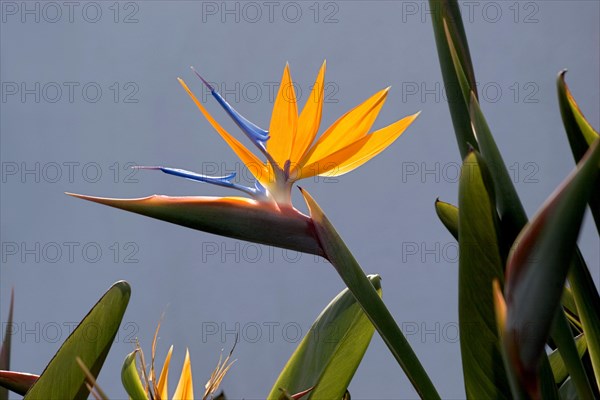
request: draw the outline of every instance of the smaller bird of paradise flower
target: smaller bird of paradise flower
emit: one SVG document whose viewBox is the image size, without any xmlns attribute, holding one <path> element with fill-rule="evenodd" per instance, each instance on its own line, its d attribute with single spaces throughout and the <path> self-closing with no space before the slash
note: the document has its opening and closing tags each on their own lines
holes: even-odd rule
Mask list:
<svg viewBox="0 0 600 400">
<path fill-rule="evenodd" d="M 317 138 L 322 116 L 326 63 L 324 62 L 313 85 L 311 93 L 300 114 L 289 66 L 286 64 L 273 108 L 269 129 L 260 128 L 241 115 L 199 74 L 194 71 L 225 111 L 263 156 L 264 162 L 221 126 L 209 113 L 183 80 L 177 78 L 199 110 L 255 177 L 254 187 L 248 187 L 234 182 L 235 174 L 213 177 L 175 168 L 158 166 L 153 167 L 141 166 L 136 168 L 158 170 L 176 176 L 235 189 L 251 197 L 222 197 L 190 196 L 182 197 L 154 196 L 138 199 L 115 199 L 78 195 L 74 196 L 220 235 L 322 255 L 320 247 L 312 234 L 310 218 L 294 208 L 291 199 L 292 186 L 299 180 L 316 176 L 334 177 L 348 173 L 372 159 L 392 144 L 420 114 L 418 113 L 408 116 L 374 132 L 369 133 L 388 95 L 389 87 L 377 92 L 365 101 L 344 114 Z M 268 231 L 255 228 L 269 226 Z"/>
<path fill-rule="evenodd" d="M 194 400 L 194 389 L 190 356 L 189 350 L 186 350 L 185 358 L 177 386 L 171 398 L 169 395 L 168 384 L 171 358 L 173 350 L 173 346 L 170 347 L 165 359 L 158 380 L 155 368 L 155 360 L 158 337 L 160 326 L 159 322 L 152 343 L 150 368 L 147 372 L 144 353 L 138 342 L 134 352 L 127 356 L 126 361 L 132 359 L 138 366 L 136 357 L 139 357 L 140 367 L 138 368 L 136 382 L 129 380 L 123 380 L 125 388 L 129 395 L 133 398 L 142 398 L 156 400 L 167 400 L 170 398 L 174 400 Z M 235 348 L 235 344 L 225 359 L 221 355 L 217 364 L 210 377 L 206 383 L 204 393 L 201 397 L 196 397 L 204 400 L 209 400 L 213 399 L 216 392 L 225 376 L 236 360 L 231 361 L 231 357 Z"/>
</svg>

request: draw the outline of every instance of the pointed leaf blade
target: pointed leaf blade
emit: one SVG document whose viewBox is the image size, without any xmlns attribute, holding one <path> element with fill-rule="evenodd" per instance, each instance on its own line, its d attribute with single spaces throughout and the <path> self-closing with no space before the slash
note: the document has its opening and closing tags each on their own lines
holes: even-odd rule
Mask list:
<svg viewBox="0 0 600 400">
<path fill-rule="evenodd" d="M 80 357 L 83 363 L 87 366 L 94 377 L 98 375 L 116 335 L 129 300 L 131 291 L 129 284 L 124 281 L 119 281 L 111 287 L 91 310 L 66 340 L 35 383 L 25 396 L 24 400 L 37 399 L 51 400 L 76 399 L 86 399 L 89 391 L 86 385 L 86 376 L 77 363 L 75 358 Z M 93 338 L 90 332 L 97 333 Z"/>
<path fill-rule="evenodd" d="M 598 390 L 600 391 L 600 298 L 599 294 L 589 270 L 586 266 L 578 249 L 576 249 L 575 262 L 572 263 L 570 268 L 568 278 L 579 315 L 579 318 L 585 335 L 589 353 Z"/>
<path fill-rule="evenodd" d="M 477 142 L 472 130 L 468 107 L 465 103 L 459 80 L 450 52 L 450 48 L 444 25 L 445 22 L 455 45 L 456 52 L 459 56 L 460 62 L 472 90 L 476 90 L 474 71 L 472 65 L 467 41 L 458 3 L 456 0 L 430 0 L 429 4 L 432 12 L 432 19 L 439 60 L 447 96 L 449 108 L 460 153 L 462 159 L 466 158 L 470 146 L 477 148 Z"/>
<path fill-rule="evenodd" d="M 460 233 L 459 238 L 459 327 L 462 359 L 466 394 L 468 398 L 503 398 L 511 391 L 502 362 L 502 356 L 495 316 L 493 282 L 497 281 L 501 286 L 503 281 L 503 269 L 497 233 L 497 219 L 494 200 L 494 193 L 481 158 L 473 151 L 464 160 L 459 183 L 459 209 L 458 224 Z"/>
<path fill-rule="evenodd" d="M 322 398 L 341 399 L 347 388 L 367 349 L 374 331 L 373 326 L 352 294 L 347 288 L 336 296 L 317 318 L 283 369 L 269 394 L 268 399 L 277 399 L 280 395 L 280 389 L 284 389 L 289 393 L 300 393 L 311 387 L 309 398 L 321 399 Z M 377 291 L 381 296 L 381 278 L 377 275 L 370 275 L 369 279 Z"/>
<path fill-rule="evenodd" d="M 579 162 L 585 153 L 594 141 L 600 137 L 584 116 L 572 95 L 565 81 L 566 70 L 562 70 L 559 74 L 557 81 L 558 93 L 560 110 L 564 126 L 575 161 Z M 596 190 L 592 195 L 589 201 L 589 205 L 598 231 L 600 234 L 600 191 Z M 600 186 L 600 178 L 593 183 L 596 187 Z"/>
<path fill-rule="evenodd" d="M 459 229 L 458 225 L 459 215 L 459 211 L 457 207 L 449 203 L 442 202 L 438 199 L 435 203 L 435 207 L 437 215 L 440 220 L 455 239 L 458 240 L 459 236 Z"/>
<path fill-rule="evenodd" d="M 544 355 L 544 347 L 554 318 L 559 306 L 570 263 L 576 250 L 576 240 L 579 232 L 587 201 L 592 189 L 589 183 L 598 177 L 598 164 L 600 160 L 600 148 L 597 141 L 574 171 L 540 209 L 529 225 L 525 227 L 515 242 L 508 261 L 506 295 L 508 311 L 506 330 L 506 344 L 516 370 L 520 371 L 521 384 L 534 396 L 536 389 L 530 378 L 535 375 L 540 358 Z"/>
<path fill-rule="evenodd" d="M 556 345 L 560 360 L 571 377 L 574 384 L 581 398 L 592 398 L 594 397 L 591 385 L 583 365 L 580 352 L 580 344 L 573 337 L 573 332 L 568 323 L 565 312 L 560 308 L 556 314 L 551 330 L 551 336 Z M 552 365 L 550 357 L 548 357 L 549 365 L 556 382 L 557 373 L 555 369 L 556 365 Z M 580 340 L 587 346 L 582 334 Z M 562 300 L 567 292 L 563 290 Z"/>
<path fill-rule="evenodd" d="M 146 400 L 148 399 L 139 375 L 137 367 L 137 350 L 127 355 L 124 361 L 121 372 L 121 378 L 123 386 L 132 400 Z"/>
<path fill-rule="evenodd" d="M 350 291 L 355 297 L 377 330 L 395 358 L 420 396 L 429 399 L 439 399 L 440 397 L 423 367 L 389 311 L 364 273 L 356 260 L 317 203 L 306 191 L 301 190 L 310 211 L 314 224 L 316 234 L 325 256 L 334 267 Z"/>
<path fill-rule="evenodd" d="M 569 373 L 564 360 L 558 348 L 549 353 L 549 359 L 555 380 L 556 384 L 563 382 L 569 375 Z M 578 355 L 581 357 L 584 355 L 587 349 L 587 345 L 584 334 L 580 334 L 575 340 Z"/>
</svg>

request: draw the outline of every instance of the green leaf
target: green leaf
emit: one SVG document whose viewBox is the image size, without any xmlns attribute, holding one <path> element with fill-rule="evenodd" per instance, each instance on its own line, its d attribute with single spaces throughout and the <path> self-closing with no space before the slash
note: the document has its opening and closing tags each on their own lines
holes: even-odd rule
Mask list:
<svg viewBox="0 0 600 400">
<path fill-rule="evenodd" d="M 549 359 L 550 363 L 556 383 L 558 384 L 564 381 L 569 375 L 568 370 L 563 359 L 559 349 L 554 349 L 549 355 Z M 575 340 L 577 351 L 580 358 L 584 355 L 587 348 L 585 337 L 582 333 Z"/>
<path fill-rule="evenodd" d="M 309 388 L 313 388 L 308 398 L 321 399 L 341 399 L 345 392 L 368 347 L 374 332 L 373 326 L 352 294 L 348 289 L 343 289 L 320 314 L 295 351 L 280 374 L 267 399 L 277 399 L 281 393 L 279 389 L 284 389 L 289 393 L 300 392 Z M 369 279 L 381 297 L 380 277 L 372 274 Z"/>
<path fill-rule="evenodd" d="M 501 154 L 497 146 L 475 95 L 471 92 L 469 107 L 473 129 L 479 143 L 482 158 L 485 160 L 494 188 L 498 188 L 495 192 L 495 203 L 499 218 L 498 238 L 502 260 L 506 260 L 509 249 L 528 220 L 526 214 L 504 162 Z M 542 394 L 544 398 L 549 399 L 558 397 L 547 357 L 543 356 L 539 372 L 539 381 Z M 564 328 L 562 319 L 556 327 Z"/>
<path fill-rule="evenodd" d="M 121 374 L 122 383 L 127 393 L 132 400 L 146 400 L 148 399 L 139 375 L 137 367 L 137 349 L 126 356 L 122 367 Z"/>
<path fill-rule="evenodd" d="M 527 217 L 510 176 L 483 114 L 480 108 L 473 83 L 468 80 L 464 70 L 464 64 L 461 60 L 455 45 L 453 37 L 445 18 L 442 22 L 445 36 L 449 50 L 449 63 L 454 69 L 461 94 L 468 110 L 470 126 L 473 132 L 473 136 L 477 141 L 481 154 L 485 160 L 490 172 L 495 187 L 503 189 L 497 191 L 495 200 L 497 205 L 501 223 L 501 230 L 506 238 L 502 252 L 504 257 L 511 244 L 527 221 Z"/>
<path fill-rule="evenodd" d="M 568 278 L 571 287 L 582 327 L 584 332 L 597 386 L 600 391 L 600 297 L 589 271 L 584 262 L 579 250 L 577 250 L 574 263 L 570 266 Z M 595 146 L 600 147 L 598 140 Z"/>
<path fill-rule="evenodd" d="M 558 95 L 561 114 L 574 157 L 577 162 L 581 159 L 592 144 L 600 135 L 594 129 L 584 116 L 572 95 L 565 81 L 566 70 L 562 70 L 559 74 L 557 79 Z"/>
<path fill-rule="evenodd" d="M 563 295 L 562 299 L 562 303 L 566 313 L 576 319 L 577 323 L 578 321 L 577 328 L 582 329 L 581 325 L 579 322 L 579 315 L 575 301 L 572 289 L 566 285 Z"/>
<path fill-rule="evenodd" d="M 77 363 L 75 358 L 79 357 L 89 369 L 93 376 L 97 377 L 116 335 L 130 297 L 130 285 L 124 281 L 119 281 L 111 287 L 91 310 L 66 340 L 36 382 L 26 394 L 24 400 L 40 399 L 47 400 L 86 399 L 89 391 L 86 385 L 86 376 Z"/>
<path fill-rule="evenodd" d="M 509 174 L 476 98 L 471 93 L 470 108 L 474 131 L 479 141 L 482 155 L 485 160 L 495 187 L 503 189 L 496 191 L 496 203 L 500 218 L 500 227 L 503 259 L 505 255 L 527 222 L 527 217 Z M 547 358 L 543 355 L 542 365 L 539 371 L 541 387 L 547 398 L 556 395 L 550 368 Z M 560 319 L 559 323 L 553 326 L 557 329 L 552 331 L 552 337 L 562 334 L 556 330 L 563 330 L 563 340 L 566 326 Z M 572 352 L 570 359 L 575 359 L 576 353 Z M 562 350 L 569 352 L 569 347 Z M 556 309 L 557 313 L 563 311 Z M 574 349 L 574 343 L 571 347 Z"/>
<path fill-rule="evenodd" d="M 462 64 L 445 20 L 444 21 L 444 29 L 452 63 L 464 101 L 467 106 L 473 134 L 477 139 L 481 153 L 489 169 L 495 187 L 503 189 L 497 191 L 495 201 L 497 205 L 501 223 L 501 230 L 506 238 L 504 242 L 504 246 L 501 250 L 504 259 L 511 244 L 527 221 L 527 217 L 501 155 L 479 105 L 474 87 L 469 82 L 465 74 Z"/>
<path fill-rule="evenodd" d="M 279 395 L 276 399 L 279 400 L 293 400 L 290 394 L 285 389 L 281 389 Z"/>
<path fill-rule="evenodd" d="M 570 262 L 576 249 L 576 241 L 581 225 L 587 200 L 593 188 L 588 184 L 597 178 L 600 158 L 600 147 L 596 142 L 576 169 L 540 209 L 529 225 L 525 227 L 513 245 L 507 267 L 507 278 L 505 296 L 507 300 L 506 341 L 507 351 L 516 370 L 520 372 L 521 385 L 533 396 L 537 395 L 534 379 L 541 357 L 545 355 L 544 348 L 555 315 L 558 310 Z"/>
<path fill-rule="evenodd" d="M 563 122 L 574 158 L 575 162 L 579 162 L 592 143 L 600 136 L 593 128 L 586 119 L 575 101 L 565 81 L 566 69 L 559 73 L 557 80 L 558 94 L 560 110 Z M 600 190 L 595 190 L 590 198 L 589 203 L 598 232 L 600 233 Z M 600 187 L 600 177 L 592 184 L 596 187 Z"/>
<path fill-rule="evenodd" d="M 473 82 L 469 82 L 469 80 L 465 73 L 459 54 L 454 44 L 454 40 L 448 26 L 448 20 L 444 18 L 443 21 L 443 26 L 448 46 L 453 67 L 464 102 L 468 110 L 471 92 L 477 97 L 476 87 Z M 474 137 L 475 141 L 478 138 Z"/>
<path fill-rule="evenodd" d="M 459 211 L 457 207 L 449 203 L 442 202 L 438 198 L 435 203 L 435 207 L 437 215 L 440 220 L 455 239 L 458 240 L 458 221 Z"/>
<path fill-rule="evenodd" d="M 457 0 L 430 0 L 429 3 L 432 15 L 432 19 L 439 60 L 448 100 L 449 107 L 460 153 L 463 160 L 466 156 L 470 147 L 477 148 L 478 144 L 472 130 L 468 107 L 465 103 L 459 80 L 452 59 L 444 25 L 446 25 L 455 44 L 455 49 L 465 73 L 465 77 L 470 83 L 470 87 L 476 90 L 475 76 L 471 61 L 470 54 Z"/>
<path fill-rule="evenodd" d="M 560 386 L 559 391 L 560 399 L 563 400 L 578 400 L 580 399 L 577 392 L 574 384 L 571 378 L 569 378 Z"/>
<path fill-rule="evenodd" d="M 24 395 L 31 387 L 39 377 L 38 375 L 26 373 L 10 371 L 0 370 L 0 386 L 14 392 L 18 394 Z"/>
<path fill-rule="evenodd" d="M 86 383 L 91 392 L 91 394 L 95 399 L 100 400 L 109 400 L 107 395 L 103 391 L 97 383 L 96 379 L 83 362 L 80 357 L 76 357 L 76 361 L 81 369 L 84 373 L 86 377 Z"/>
<path fill-rule="evenodd" d="M 433 399 L 440 399 L 439 395 L 432 382 L 389 311 L 373 286 L 362 270 L 360 266 L 316 202 L 306 191 L 301 189 L 302 193 L 309 208 L 319 242 L 327 259 L 334 267 L 346 285 L 375 327 L 417 392 L 422 398 Z"/>
<path fill-rule="evenodd" d="M 504 244 L 507 250 L 523 227 L 527 222 L 527 217 L 517 193 L 512 180 L 506 168 L 505 164 L 476 98 L 471 93 L 470 104 L 471 119 L 473 124 L 473 129 L 478 138 L 481 154 L 485 160 L 491 176 L 495 188 L 499 188 L 496 192 L 496 203 L 501 222 L 500 226 L 504 240 Z"/>
<path fill-rule="evenodd" d="M 4 337 L 2 344 L 0 348 L 0 370 L 10 371 L 11 341 L 13 330 L 13 321 L 14 299 L 14 289 L 11 289 L 11 293 L 9 309 L 5 332 Z M 5 387 L 0 387 L 0 400 L 8 400 L 8 391 Z"/>
<path fill-rule="evenodd" d="M 460 103 L 457 98 L 460 94 L 468 105 L 470 117 L 469 121 L 472 125 L 474 132 L 473 138 L 477 137 L 477 143 L 465 139 L 469 134 L 465 132 L 468 128 L 466 122 L 461 125 L 453 123 L 459 146 L 464 157 L 464 145 L 470 143 L 475 147 L 479 146 L 482 155 L 486 161 L 496 188 L 496 202 L 500 216 L 500 228 L 502 243 L 502 254 L 504 259 L 507 255 L 508 250 L 522 228 L 527 222 L 527 217 L 523 208 L 502 158 L 481 111 L 478 103 L 471 65 L 469 58 L 464 56 L 465 41 L 464 30 L 455 28 L 454 20 L 460 19 L 457 2 L 450 2 L 451 7 L 444 6 L 445 2 L 439 2 L 443 7 L 452 9 L 455 14 L 435 12 L 433 5 L 439 1 L 430 0 L 434 16 L 434 27 L 442 71 L 446 74 L 444 79 L 446 91 L 453 96 L 454 104 L 449 104 L 454 122 L 461 117 Z M 548 361 L 544 356 L 541 369 L 542 379 L 542 389 L 546 397 L 556 396 L 555 387 L 552 383 Z M 564 328 L 563 323 L 555 325 L 560 329 Z M 450 79 L 446 79 L 446 75 L 450 75 Z M 553 336 L 558 333 L 553 332 Z"/>
<path fill-rule="evenodd" d="M 497 206 L 500 216 L 500 230 L 502 234 L 503 252 L 504 254 L 515 240 L 519 232 L 527 222 L 527 217 L 501 155 L 498 149 L 476 98 L 471 93 L 470 108 L 474 131 L 479 141 L 482 154 L 486 161 L 495 187 L 502 188 L 502 190 L 498 190 L 496 198 Z M 541 380 L 542 388 L 554 391 L 551 381 L 550 370 L 544 358 L 541 373 Z M 552 337 L 563 334 L 561 344 L 566 345 L 565 324 L 561 320 L 552 331 Z M 570 360 L 574 360 L 576 353 L 570 351 L 575 348 L 573 343 L 567 348 L 561 350 L 571 353 Z M 579 359 L 576 369 L 580 368 Z M 584 383 L 580 380 L 574 381 L 578 383 Z"/>
<path fill-rule="evenodd" d="M 556 313 L 551 332 L 551 336 L 555 343 L 559 352 L 561 361 L 572 378 L 574 384 L 583 399 L 591 399 L 594 397 L 590 382 L 583 366 L 579 350 L 579 346 L 575 341 L 573 337 L 572 331 L 569 326 L 565 313 L 559 307 L 559 312 Z M 549 361 L 555 381 L 557 376 L 551 362 Z M 563 290 L 563 299 L 565 296 L 565 287 Z"/>
<path fill-rule="evenodd" d="M 495 316 L 492 284 L 495 279 L 502 285 L 503 279 L 503 270 L 497 234 L 497 216 L 495 210 L 494 195 L 490 180 L 481 158 L 473 151 L 464 160 L 459 183 L 459 211 L 458 224 L 460 233 L 459 240 L 459 326 L 464 379 L 467 398 L 471 399 L 486 398 L 507 398 L 510 388 L 503 366 L 501 349 Z"/>
</svg>

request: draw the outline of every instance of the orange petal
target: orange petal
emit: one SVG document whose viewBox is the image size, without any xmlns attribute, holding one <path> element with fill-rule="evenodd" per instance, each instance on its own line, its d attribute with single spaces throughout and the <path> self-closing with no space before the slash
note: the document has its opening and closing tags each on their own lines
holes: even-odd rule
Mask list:
<svg viewBox="0 0 600 400">
<path fill-rule="evenodd" d="M 372 96 L 364 102 L 351 110 L 341 117 L 330 127 L 323 134 L 313 146 L 309 152 L 299 164 L 300 167 L 311 164 L 337 151 L 342 149 L 360 139 L 366 135 L 372 126 L 388 94 L 389 87 Z"/>
<path fill-rule="evenodd" d="M 276 99 L 273 108 L 269 131 L 270 138 L 267 143 L 267 150 L 282 170 L 286 162 L 290 159 L 292 148 L 296 135 L 298 123 L 298 115 L 296 97 L 292 81 L 288 64 L 286 64 Z"/>
<path fill-rule="evenodd" d="M 290 160 L 293 166 L 298 163 L 307 151 L 317 135 L 321 120 L 324 96 L 324 79 L 326 67 L 326 62 L 323 62 L 322 66 L 318 74 L 310 95 L 307 99 L 304 107 L 299 117 L 298 128 L 292 148 Z"/>
<path fill-rule="evenodd" d="M 170 361 L 173 349 L 173 346 L 171 346 L 168 352 L 163 365 L 159 379 L 157 385 L 157 393 L 160 400 L 168 400 L 168 377 Z"/>
<path fill-rule="evenodd" d="M 179 83 L 181 84 L 205 117 L 231 148 L 242 161 L 251 173 L 264 185 L 268 185 L 270 178 L 268 170 L 265 164 L 236 139 L 225 130 L 207 111 L 182 79 L 178 78 Z"/>
<path fill-rule="evenodd" d="M 193 382 L 192 375 L 190 358 L 188 349 L 186 350 L 186 354 L 179 382 L 173 396 L 173 400 L 194 400 L 193 387 Z"/>
<path fill-rule="evenodd" d="M 295 171 L 294 180 L 298 180 L 314 176 L 332 173 L 329 171 L 337 171 L 340 165 L 357 153 L 366 144 L 369 139 L 369 136 L 360 139 L 340 150 L 336 151 L 332 154 L 326 155 L 323 158 L 302 166 Z"/>
<path fill-rule="evenodd" d="M 501 337 L 504 333 L 506 324 L 507 306 L 498 279 L 494 279 L 492 283 L 493 284 L 493 288 L 494 306 L 498 331 Z"/>
<path fill-rule="evenodd" d="M 349 172 L 357 168 L 376 156 L 395 141 L 418 116 L 419 112 L 415 114 L 406 117 L 386 127 L 372 133 L 360 139 L 340 150 L 302 168 L 299 175 L 298 179 L 304 178 L 316 175 L 335 176 L 339 176 Z"/>
</svg>

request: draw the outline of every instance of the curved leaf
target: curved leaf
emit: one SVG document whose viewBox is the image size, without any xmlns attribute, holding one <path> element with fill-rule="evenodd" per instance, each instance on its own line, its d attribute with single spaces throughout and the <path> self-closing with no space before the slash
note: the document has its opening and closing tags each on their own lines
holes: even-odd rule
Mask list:
<svg viewBox="0 0 600 400">
<path fill-rule="evenodd" d="M 485 160 L 495 187 L 498 188 L 496 195 L 496 202 L 501 222 L 501 227 L 506 247 L 510 246 L 522 228 L 527 222 L 527 217 L 512 180 L 507 170 L 501 154 L 497 146 L 482 112 L 479 103 L 473 94 L 471 94 L 470 103 L 470 109 L 473 129 L 478 139 L 482 156 Z"/>
<path fill-rule="evenodd" d="M 544 354 L 544 347 L 554 318 L 559 306 L 569 266 L 576 249 L 576 243 L 587 201 L 592 190 L 589 183 L 595 180 L 599 172 L 600 148 L 597 140 L 576 169 L 544 204 L 530 223 L 523 229 L 511 251 L 507 267 L 507 283 L 505 292 L 507 305 L 506 343 L 507 351 L 516 370 L 520 371 L 521 384 L 534 397 L 537 389 L 533 381 L 540 359 Z"/>
<path fill-rule="evenodd" d="M 86 383 L 86 376 L 75 360 L 78 356 L 89 369 L 93 376 L 97 377 L 116 335 L 130 297 L 131 290 L 129 284 L 124 281 L 119 281 L 111 287 L 91 310 L 66 340 L 39 378 L 25 396 L 24 400 L 38 399 L 45 400 L 86 399 L 89 393 Z"/>
<path fill-rule="evenodd" d="M 87 367 L 79 357 L 76 357 L 76 361 L 81 369 L 84 373 L 86 378 L 86 385 L 89 390 L 92 397 L 97 400 L 109 400 L 107 396 L 97 383 L 96 379 L 92 373 L 91 373 Z"/>
<path fill-rule="evenodd" d="M 476 90 L 474 71 L 472 65 L 467 41 L 457 0 L 428 0 L 431 11 L 434 32 L 441 69 L 448 100 L 448 104 L 459 149 L 462 160 L 466 157 L 471 146 L 477 148 L 478 144 L 471 128 L 468 106 L 464 100 L 460 84 L 460 80 L 450 54 L 450 48 L 444 24 L 448 27 L 452 40 L 456 42 L 455 49 L 463 69 L 466 73 L 464 74 L 472 89 Z"/>
<path fill-rule="evenodd" d="M 137 350 L 127 355 L 124 361 L 121 372 L 121 378 L 123 386 L 132 400 L 146 400 L 148 399 L 139 375 L 137 368 Z"/>
<path fill-rule="evenodd" d="M 585 118 L 574 99 L 565 81 L 566 70 L 562 70 L 559 74 L 557 81 L 559 103 L 561 115 L 575 162 L 579 162 L 585 153 L 594 141 L 600 137 L 598 133 L 593 128 Z M 589 205 L 598 231 L 600 234 L 600 190 L 596 190 L 591 196 L 589 200 Z M 600 178 L 598 178 L 593 185 L 599 188 L 600 184 Z"/>
<path fill-rule="evenodd" d="M 548 359 L 556 383 L 557 373 L 560 377 L 561 371 L 554 368 L 562 365 L 565 370 L 565 374 L 569 374 L 582 399 L 591 399 L 594 397 L 591 385 L 582 363 L 581 342 L 583 342 L 583 352 L 587 346 L 582 334 L 577 342 L 574 340 L 572 331 L 569 326 L 564 312 L 558 312 L 555 317 L 551 330 L 551 336 L 558 348 L 553 351 L 558 351 L 560 362 L 559 364 L 552 364 L 550 357 Z M 565 291 L 563 290 L 563 299 L 565 296 Z"/>
<path fill-rule="evenodd" d="M 561 400 L 579 400 L 579 397 L 572 379 L 568 378 L 560 387 L 559 391 L 560 397 Z"/>
<path fill-rule="evenodd" d="M 500 342 L 495 317 L 493 288 L 492 283 L 496 280 L 501 286 L 503 281 L 503 269 L 497 233 L 497 215 L 495 210 L 494 193 L 484 165 L 476 152 L 472 151 L 464 160 L 459 183 L 459 211 L 458 224 L 460 233 L 459 240 L 459 319 L 461 351 L 466 394 L 469 399 L 487 398 L 503 399 L 510 391 L 509 383 L 503 366 Z"/>
<path fill-rule="evenodd" d="M 568 277 L 572 290 L 582 328 L 585 335 L 591 362 L 596 380 L 596 386 L 600 391 L 600 297 L 591 274 L 586 266 L 578 249 L 576 249 L 575 262 L 570 266 Z"/>
<path fill-rule="evenodd" d="M 549 359 L 550 363 L 556 383 L 560 383 L 564 381 L 569 375 L 568 371 L 559 349 L 554 349 L 549 355 Z M 582 333 L 575 340 L 577 352 L 581 358 L 584 355 L 587 348 L 585 337 Z"/>
<path fill-rule="evenodd" d="M 458 233 L 458 221 L 459 211 L 457 207 L 449 203 L 442 202 L 438 199 L 435 203 L 436 212 L 440 220 L 457 241 L 459 236 Z"/>
<path fill-rule="evenodd" d="M 352 294 L 347 288 L 336 296 L 317 318 L 283 369 L 269 394 L 268 399 L 278 399 L 281 394 L 280 389 L 284 389 L 289 393 L 299 392 L 312 388 L 308 398 L 321 399 L 341 399 L 346 391 L 348 386 L 366 351 L 374 332 L 373 326 Z M 377 275 L 370 275 L 369 279 L 381 297 L 381 278 Z"/>
<path fill-rule="evenodd" d="M 566 70 L 562 70 L 557 77 L 557 84 L 560 110 L 563 121 L 575 160 L 579 162 L 593 142 L 600 137 L 600 135 L 594 129 L 584 116 L 572 95 L 565 81 Z"/>
<path fill-rule="evenodd" d="M 350 291 L 355 297 L 365 313 L 371 321 L 420 396 L 429 399 L 440 399 L 439 395 L 429 377 L 389 311 L 364 273 L 356 260 L 317 203 L 306 191 L 301 189 L 302 193 L 309 208 L 314 224 L 316 235 L 328 261 L 332 264 Z"/>
</svg>

